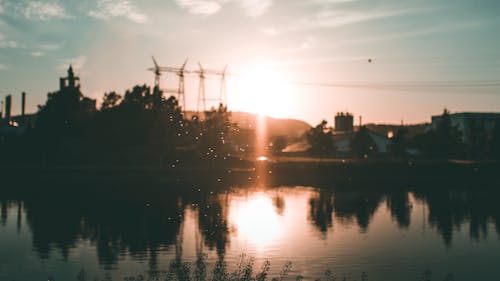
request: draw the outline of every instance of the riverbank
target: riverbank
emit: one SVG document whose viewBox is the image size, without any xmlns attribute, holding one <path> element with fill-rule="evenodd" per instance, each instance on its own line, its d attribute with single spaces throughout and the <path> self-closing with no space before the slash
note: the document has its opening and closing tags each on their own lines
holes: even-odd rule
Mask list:
<svg viewBox="0 0 500 281">
<path fill-rule="evenodd" d="M 427 185 L 437 186 L 441 183 L 460 187 L 481 188 L 495 188 L 500 186 L 500 162 L 484 162 L 437 160 L 335 160 L 301 159 L 297 160 L 284 158 L 279 161 L 226 161 L 212 162 L 193 165 L 177 162 L 165 167 L 150 166 L 0 166 L 0 177 L 5 189 L 10 187 L 34 189 L 41 188 L 45 189 L 60 186 L 67 188 L 80 187 L 104 189 L 108 186 L 139 186 L 144 190 L 154 189 L 156 185 L 163 189 L 194 189 L 201 185 L 212 190 L 218 190 L 236 186 L 265 186 L 296 185 L 326 187 L 354 187 L 374 188 L 401 187 L 408 188 L 414 185 L 423 186 Z"/>
</svg>

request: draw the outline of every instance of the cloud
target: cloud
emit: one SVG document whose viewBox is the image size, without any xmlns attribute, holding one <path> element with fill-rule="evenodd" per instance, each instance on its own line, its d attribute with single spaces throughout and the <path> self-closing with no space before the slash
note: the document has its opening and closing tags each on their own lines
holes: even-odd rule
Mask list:
<svg viewBox="0 0 500 281">
<path fill-rule="evenodd" d="M 348 41 L 345 41 L 342 45 L 364 44 L 369 43 L 391 40 L 403 38 L 408 38 L 413 37 L 424 36 L 432 34 L 441 33 L 457 32 L 465 30 L 475 29 L 482 26 L 488 22 L 486 21 L 470 21 L 472 22 L 447 23 L 439 25 L 435 25 L 425 28 L 408 31 L 397 33 L 387 34 L 379 36 L 362 38 Z"/>
<path fill-rule="evenodd" d="M 12 49 L 20 47 L 20 45 L 16 42 L 14 41 L 10 41 L 4 40 L 0 38 L 0 48 L 10 48 Z"/>
<path fill-rule="evenodd" d="M 316 44 L 316 39 L 312 37 L 309 37 L 304 40 L 298 45 L 294 47 L 286 48 L 279 50 L 278 53 L 286 53 L 291 54 L 300 52 L 311 48 L 315 46 Z"/>
<path fill-rule="evenodd" d="M 27 19 L 34 20 L 38 20 L 43 21 L 55 18 L 62 19 L 71 17 L 66 13 L 64 8 L 55 2 L 30 1 L 24 10 L 24 15 Z"/>
<path fill-rule="evenodd" d="M 38 47 L 43 50 L 46 51 L 52 51 L 59 50 L 64 44 L 64 42 L 60 43 L 46 44 L 39 44 Z"/>
<path fill-rule="evenodd" d="M 177 5 L 182 8 L 187 10 L 189 13 L 201 15 L 211 15 L 216 13 L 221 10 L 224 4 L 232 2 L 237 3 L 245 10 L 247 15 L 251 17 L 257 17 L 265 13 L 270 9 L 273 4 L 273 0 L 174 0 Z"/>
<path fill-rule="evenodd" d="M 4 64 L 0 64 L 0 70 L 6 70 L 7 68 Z"/>
<path fill-rule="evenodd" d="M 320 28 L 331 28 L 354 24 L 379 19 L 397 16 L 414 12 L 411 10 L 386 10 L 364 11 L 348 11 L 326 10 L 301 18 L 298 23 L 290 28 L 293 30 L 304 30 Z"/>
<path fill-rule="evenodd" d="M 40 57 L 44 55 L 45 55 L 45 53 L 41 51 L 34 51 L 29 54 L 33 57 Z"/>
<path fill-rule="evenodd" d="M 142 24 L 150 21 L 147 15 L 138 11 L 136 7 L 127 0 L 97 0 L 97 9 L 89 12 L 88 14 L 93 17 L 100 19 L 121 18 L 125 18 L 133 22 Z"/>
<path fill-rule="evenodd" d="M 243 7 L 247 12 L 248 15 L 252 17 L 257 17 L 261 15 L 266 13 L 270 9 L 273 4 L 273 0 L 239 0 L 239 1 Z"/>
<path fill-rule="evenodd" d="M 221 5 L 220 3 L 216 1 L 196 0 L 174 0 L 178 6 L 184 9 L 188 10 L 189 13 L 203 15 L 211 15 L 217 12 L 221 9 Z"/>
<path fill-rule="evenodd" d="M 57 68 L 60 69 L 65 70 L 70 66 L 68 65 L 72 65 L 73 69 L 76 70 L 82 70 L 87 60 L 86 56 L 82 55 L 80 55 L 80 56 L 72 58 L 59 60 L 61 63 L 59 64 Z"/>
</svg>

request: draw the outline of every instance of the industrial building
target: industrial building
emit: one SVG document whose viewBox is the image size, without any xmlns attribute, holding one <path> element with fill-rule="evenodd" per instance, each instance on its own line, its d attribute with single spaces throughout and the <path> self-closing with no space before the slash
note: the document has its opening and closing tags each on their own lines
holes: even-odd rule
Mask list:
<svg viewBox="0 0 500 281">
<path fill-rule="evenodd" d="M 500 113 L 492 113 L 470 112 L 463 112 L 457 113 L 449 114 L 451 123 L 451 125 L 456 127 L 462 134 L 462 141 L 467 144 L 472 144 L 475 134 L 479 131 L 483 131 L 489 136 L 491 136 L 497 122 L 500 122 Z M 432 129 L 436 129 L 438 125 L 442 118 L 442 115 L 431 116 L 432 121 L 431 125 Z"/>
</svg>

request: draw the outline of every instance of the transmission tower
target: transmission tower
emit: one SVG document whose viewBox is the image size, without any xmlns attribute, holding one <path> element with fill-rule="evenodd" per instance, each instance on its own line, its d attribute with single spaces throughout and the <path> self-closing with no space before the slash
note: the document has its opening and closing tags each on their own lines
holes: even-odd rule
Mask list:
<svg viewBox="0 0 500 281">
<path fill-rule="evenodd" d="M 197 104 L 197 113 L 201 112 L 200 111 L 200 103 L 204 104 L 203 105 L 203 112 L 206 112 L 206 104 L 205 85 L 205 71 L 203 68 L 203 67 L 199 61 L 198 63 L 199 67 L 199 71 L 195 71 L 195 73 L 198 73 L 200 80 L 199 84 L 199 88 Z"/>
<path fill-rule="evenodd" d="M 158 89 L 160 89 L 160 80 L 161 72 L 163 71 L 159 65 L 157 63 L 154 57 L 152 55 L 153 64 L 154 62 L 154 67 L 150 68 L 149 68 L 146 70 L 152 71 L 155 75 L 154 86 Z"/>
<path fill-rule="evenodd" d="M 226 77 L 229 75 L 234 75 L 234 74 L 227 72 L 227 64 L 223 70 L 216 70 L 204 69 L 200 63 L 199 64 L 200 70 L 194 72 L 199 73 L 200 81 L 199 87 L 198 106 L 198 113 L 199 111 L 200 104 L 203 104 L 204 111 L 206 111 L 206 101 L 216 101 L 220 104 L 227 105 L 227 96 Z M 220 84 L 220 90 L 218 98 L 207 98 L 205 91 L 205 79 L 207 74 L 219 76 L 221 77 Z"/>
<path fill-rule="evenodd" d="M 188 61 L 188 59 L 185 60 L 185 61 L 177 73 L 176 73 L 179 78 L 179 82 L 177 94 L 177 98 L 179 103 L 182 107 L 182 109 L 185 113 L 186 109 L 185 88 L 184 79 L 184 74 L 190 72 L 185 70 L 185 67 Z"/>
</svg>

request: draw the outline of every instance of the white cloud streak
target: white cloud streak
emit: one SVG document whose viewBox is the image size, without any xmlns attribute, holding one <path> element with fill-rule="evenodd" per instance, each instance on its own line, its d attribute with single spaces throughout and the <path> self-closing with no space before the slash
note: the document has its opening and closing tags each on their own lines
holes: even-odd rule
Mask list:
<svg viewBox="0 0 500 281">
<path fill-rule="evenodd" d="M 52 2 L 32 1 L 27 4 L 24 10 L 24 14 L 25 18 L 32 20 L 46 21 L 52 19 L 58 19 L 71 18 L 66 12 L 64 8 L 56 2 L 50 1 Z"/>
<path fill-rule="evenodd" d="M 41 51 L 34 51 L 29 54 L 33 57 L 40 57 L 45 55 L 45 53 Z"/>
<path fill-rule="evenodd" d="M 89 12 L 88 14 L 92 17 L 100 19 L 125 18 L 133 22 L 141 24 L 150 22 L 147 15 L 139 11 L 130 1 L 126 0 L 97 0 L 97 9 Z"/>
<path fill-rule="evenodd" d="M 87 60 L 86 56 L 82 55 L 80 55 L 80 56 L 72 58 L 59 60 L 61 63 L 56 67 L 59 69 L 66 70 L 69 66 L 71 64 L 74 70 L 79 70 L 83 69 Z"/>
<path fill-rule="evenodd" d="M 326 10 L 315 14 L 304 17 L 294 26 L 289 29 L 295 30 L 306 30 L 320 28 L 331 28 L 354 24 L 379 19 L 398 16 L 415 12 L 411 10 L 386 10 L 364 11 L 342 11 Z"/>
<path fill-rule="evenodd" d="M 258 17 L 266 13 L 273 5 L 273 0 L 173 0 L 177 5 L 192 14 L 203 15 L 212 15 L 218 12 L 222 9 L 224 4 L 232 2 L 237 3 L 243 8 L 248 16 L 253 17 Z"/>
<path fill-rule="evenodd" d="M 268 12 L 268 11 L 272 6 L 274 1 L 270 0 L 239 0 L 240 3 L 250 17 L 257 17 L 262 15 Z"/>
<path fill-rule="evenodd" d="M 210 15 L 214 14 L 219 11 L 222 7 L 220 3 L 216 1 L 196 0 L 174 0 L 178 6 L 184 9 L 188 10 L 188 12 L 192 14 L 205 15 Z"/>
</svg>

